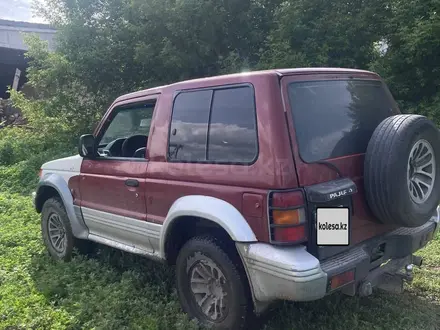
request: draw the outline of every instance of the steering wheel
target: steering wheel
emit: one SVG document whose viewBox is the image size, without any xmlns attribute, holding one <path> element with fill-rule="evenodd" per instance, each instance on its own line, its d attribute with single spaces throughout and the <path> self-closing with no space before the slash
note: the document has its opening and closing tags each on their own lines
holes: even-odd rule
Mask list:
<svg viewBox="0 0 440 330">
<path fill-rule="evenodd" d="M 122 157 L 133 157 L 135 153 L 138 149 L 142 147 L 146 147 L 148 137 L 144 135 L 134 135 L 127 138 L 122 145 Z"/>
<path fill-rule="evenodd" d="M 103 149 L 104 153 L 111 157 L 121 157 L 122 155 L 121 149 L 123 144 L 126 139 L 124 138 L 119 138 L 117 139 L 116 139 L 107 144 L 107 146 Z"/>
<path fill-rule="evenodd" d="M 134 154 L 133 157 L 136 158 L 145 158 L 146 154 L 146 147 L 142 147 L 142 148 L 137 149 Z"/>
</svg>

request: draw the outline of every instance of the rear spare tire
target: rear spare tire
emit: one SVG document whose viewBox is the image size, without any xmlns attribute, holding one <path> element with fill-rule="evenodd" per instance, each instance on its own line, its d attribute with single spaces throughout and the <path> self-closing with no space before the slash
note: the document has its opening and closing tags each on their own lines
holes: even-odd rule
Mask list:
<svg viewBox="0 0 440 330">
<path fill-rule="evenodd" d="M 374 215 L 382 222 L 386 224 L 393 224 L 408 227 L 415 227 L 420 226 L 427 222 L 433 214 L 440 201 L 440 133 L 433 122 L 424 116 L 416 115 L 397 115 L 384 119 L 375 130 L 368 145 L 365 157 L 364 172 L 364 184 L 367 201 Z"/>
</svg>

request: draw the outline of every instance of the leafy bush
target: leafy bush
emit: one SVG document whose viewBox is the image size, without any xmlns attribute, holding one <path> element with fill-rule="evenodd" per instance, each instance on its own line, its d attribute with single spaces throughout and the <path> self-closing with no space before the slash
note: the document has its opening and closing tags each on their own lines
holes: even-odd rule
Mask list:
<svg viewBox="0 0 440 330">
<path fill-rule="evenodd" d="M 14 163 L 14 159 L 15 153 L 14 149 L 12 145 L 13 144 L 8 141 L 0 141 L 0 165 L 10 165 Z"/>
<path fill-rule="evenodd" d="M 31 130 L 23 128 L 12 127 L 10 128 L 5 128 L 0 130 L 0 165 L 11 165 L 29 158 L 29 156 L 47 150 L 51 145 L 43 139 L 41 135 Z"/>
<path fill-rule="evenodd" d="M 5 191 L 15 193 L 28 194 L 34 189 L 38 179 L 38 171 L 43 163 L 58 158 L 71 155 L 75 153 L 74 146 L 67 141 L 60 139 L 55 135 L 50 136 L 46 131 L 25 129 L 23 128 L 13 127 L 9 128 L 0 129 L 0 191 Z"/>
<path fill-rule="evenodd" d="M 73 154 L 73 150 L 60 151 L 58 150 L 47 150 L 49 151 L 34 154 L 29 156 L 28 159 L 20 161 L 10 166 L 0 166 L 0 192 L 6 192 L 24 194 L 28 195 L 34 190 L 38 181 L 38 172 L 42 164 L 48 161 L 59 158 L 69 156 Z"/>
</svg>

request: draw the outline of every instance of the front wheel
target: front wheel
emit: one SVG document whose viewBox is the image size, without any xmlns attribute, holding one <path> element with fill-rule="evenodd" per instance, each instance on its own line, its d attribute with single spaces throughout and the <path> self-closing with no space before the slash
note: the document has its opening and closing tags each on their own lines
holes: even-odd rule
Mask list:
<svg viewBox="0 0 440 330">
<path fill-rule="evenodd" d="M 204 325 L 214 329 L 240 329 L 244 327 L 250 315 L 250 303 L 247 279 L 241 266 L 234 256 L 230 257 L 216 238 L 207 236 L 193 238 L 186 243 L 180 251 L 176 263 L 176 275 L 178 295 L 183 309 L 187 314 L 197 319 Z"/>
<path fill-rule="evenodd" d="M 78 239 L 73 236 L 71 225 L 62 201 L 58 198 L 50 198 L 44 203 L 41 215 L 41 226 L 43 241 L 50 255 L 55 259 L 65 261 L 70 261 L 75 247 L 80 253 L 87 254 L 92 252 L 94 248 L 93 242 Z"/>
</svg>

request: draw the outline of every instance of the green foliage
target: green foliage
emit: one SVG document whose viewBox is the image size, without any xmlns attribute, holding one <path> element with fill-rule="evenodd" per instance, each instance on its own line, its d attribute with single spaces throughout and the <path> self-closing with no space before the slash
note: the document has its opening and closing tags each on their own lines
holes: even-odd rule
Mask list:
<svg viewBox="0 0 440 330">
<path fill-rule="evenodd" d="M 0 192 L 0 329 L 118 329 L 198 329 L 197 324 L 188 320 L 179 307 L 174 286 L 174 276 L 172 268 L 105 247 L 100 247 L 95 255 L 88 258 L 78 255 L 69 263 L 55 262 L 50 258 L 42 245 L 39 220 L 28 197 Z M 297 304 L 285 303 L 258 323 L 267 323 L 261 328 L 266 330 L 279 329 L 379 329 L 437 329 L 440 321 L 440 271 L 438 267 L 440 251 L 440 235 L 423 250 L 425 267 L 417 272 L 414 283 L 404 295 L 377 294 L 367 298 L 351 298 L 334 295 L 319 301 Z"/>
<path fill-rule="evenodd" d="M 261 67 L 297 67 L 320 66 L 366 68 L 374 56 L 374 42 L 379 40 L 383 32 L 383 25 L 389 15 L 387 2 L 379 0 L 353 0 L 349 1 L 343 0 L 330 1 L 320 0 L 298 0 L 291 2 L 287 1 L 278 7 L 275 17 L 275 27 L 271 32 L 267 41 L 267 46 L 261 58 Z"/>
<path fill-rule="evenodd" d="M 378 0 L 351 0 L 347 1 L 303 0 L 290 1 L 274 0 L 186 0 L 116 0 L 94 1 L 46 0 L 39 8 L 40 13 L 57 27 L 57 51 L 50 54 L 44 44 L 33 37 L 28 38 L 30 66 L 27 73 L 30 83 L 38 90 L 38 98 L 31 100 L 20 99 L 17 95 L 13 96 L 15 102 L 28 108 L 27 114 L 36 113 L 35 118 L 54 120 L 71 137 L 90 132 L 111 102 L 120 94 L 185 79 L 258 69 L 286 67 L 325 66 L 372 68 L 382 74 L 390 86 L 403 111 L 422 113 L 439 122 L 440 114 L 436 107 L 439 81 L 438 54 L 440 50 L 439 0 L 382 1 Z"/>
<path fill-rule="evenodd" d="M 67 139 L 61 140 L 61 134 L 50 135 L 51 131 L 49 126 L 46 130 L 42 129 L 30 128 L 12 127 L 0 129 L 0 191 L 8 191 L 12 193 L 16 193 L 29 194 L 35 187 L 38 180 L 38 171 L 43 163 L 64 156 L 73 155 L 74 149 Z"/>
<path fill-rule="evenodd" d="M 391 14 L 385 26 L 384 40 L 388 47 L 384 56 L 380 56 L 371 64 L 371 68 L 378 71 L 385 78 L 396 98 L 406 111 L 427 115 L 439 125 L 440 121 L 440 112 L 439 105 L 440 95 L 439 91 L 440 83 L 440 64 L 438 57 L 440 50 L 440 0 L 412 0 L 408 1 L 392 1 Z"/>
<path fill-rule="evenodd" d="M 47 132 L 54 139 L 74 143 L 80 134 L 90 133 L 112 101 L 121 94 L 183 79 L 247 70 L 258 63 L 260 50 L 271 27 L 273 14 L 280 1 L 259 0 L 187 1 L 164 0 L 132 1 L 119 0 L 93 1 L 48 0 L 38 8 L 57 28 L 57 51 L 49 52 L 46 43 L 33 36 L 27 36 L 29 65 L 27 76 L 30 85 L 37 91 L 33 98 L 11 91 L 14 104 L 21 109 L 33 128 Z"/>
<path fill-rule="evenodd" d="M 23 194 L 28 195 L 34 190 L 38 182 L 38 173 L 42 164 L 48 161 L 63 157 L 71 156 L 75 151 L 66 147 L 66 150 L 62 150 L 50 149 L 46 151 L 41 151 L 36 149 L 32 150 L 33 154 L 28 154 L 26 159 L 9 166 L 0 165 L 0 192 L 6 192 Z"/>
<path fill-rule="evenodd" d="M 8 141 L 1 141 L 0 152 L 0 164 L 7 165 L 13 164 L 16 152 L 13 147 L 12 143 Z"/>
<path fill-rule="evenodd" d="M 88 93 L 101 94 L 103 103 L 112 101 L 116 95 L 150 86 L 170 83 L 182 79 L 207 76 L 230 71 L 225 66 L 224 60 L 235 54 L 241 58 L 233 63 L 248 63 L 255 65 L 259 59 L 258 53 L 263 44 L 272 22 L 272 14 L 279 1 L 257 0 L 187 1 L 163 0 L 132 1 L 112 0 L 99 2 L 60 0 L 50 0 L 41 6 L 40 11 L 58 27 L 58 52 L 54 59 L 60 74 L 66 69 L 67 81 L 78 80 Z"/>
<path fill-rule="evenodd" d="M 107 100 L 102 100 L 101 93 L 91 93 L 82 82 L 82 78 L 78 78 L 80 73 L 75 72 L 72 62 L 68 61 L 67 56 L 59 52 L 48 52 L 46 43 L 35 36 L 29 36 L 25 38 L 29 46 L 29 50 L 25 55 L 31 60 L 27 73 L 30 85 L 36 89 L 36 96 L 32 98 L 26 98 L 20 93 L 11 90 L 11 97 L 15 105 L 20 108 L 33 127 L 45 130 L 49 130 L 58 137 L 70 135 L 78 136 L 82 131 L 90 132 L 93 126 L 100 118 L 105 109 L 103 105 Z"/>
<path fill-rule="evenodd" d="M 0 193 L 0 261 L 0 329 L 162 329 L 197 329 L 196 324 L 192 322 L 180 311 L 175 292 L 170 284 L 173 276 L 172 271 L 164 266 L 138 258 L 131 257 L 125 258 L 120 252 L 104 248 L 100 250 L 95 258 L 88 259 L 78 256 L 70 263 L 56 263 L 49 258 L 41 242 L 39 219 L 32 206 L 29 198 L 13 194 Z"/>
</svg>

